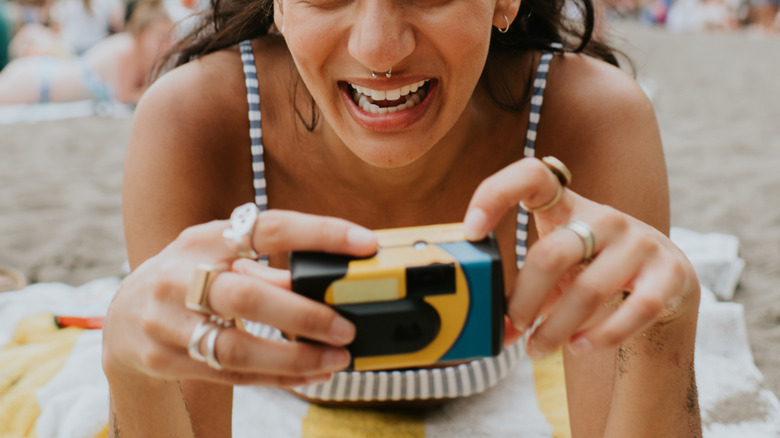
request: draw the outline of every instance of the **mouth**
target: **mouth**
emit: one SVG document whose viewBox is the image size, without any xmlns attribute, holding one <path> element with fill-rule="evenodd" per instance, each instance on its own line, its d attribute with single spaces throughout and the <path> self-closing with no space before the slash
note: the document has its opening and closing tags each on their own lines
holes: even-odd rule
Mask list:
<svg viewBox="0 0 780 438">
<path fill-rule="evenodd" d="M 402 86 L 399 88 L 387 90 L 378 90 L 350 83 L 348 83 L 348 93 L 355 105 L 363 111 L 367 113 L 376 114 L 385 114 L 408 110 L 415 107 L 424 101 L 430 90 L 431 84 L 431 80 L 422 80 L 418 82 Z"/>
</svg>

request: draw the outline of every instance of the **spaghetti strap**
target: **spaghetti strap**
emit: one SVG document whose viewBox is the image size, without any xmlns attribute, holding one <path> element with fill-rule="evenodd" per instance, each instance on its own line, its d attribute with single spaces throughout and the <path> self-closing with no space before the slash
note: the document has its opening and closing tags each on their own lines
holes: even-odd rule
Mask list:
<svg viewBox="0 0 780 438">
<path fill-rule="evenodd" d="M 539 63 L 533 85 L 533 90 L 531 99 L 528 126 L 524 150 L 524 157 L 533 157 L 535 153 L 535 148 L 538 128 L 547 80 L 550 63 L 555 53 L 551 51 L 543 53 Z M 527 253 L 527 241 L 529 213 L 519 205 L 517 217 L 516 245 L 515 249 L 518 269 L 522 269 Z M 554 43 L 550 48 L 557 49 L 562 47 L 559 43 Z"/>
<path fill-rule="evenodd" d="M 521 340 L 503 349 L 498 356 L 481 358 L 459 365 L 440 368 L 402 371 L 355 372 L 336 372 L 331 382 L 293 388 L 296 392 L 309 398 L 324 401 L 355 401 L 431 399 L 449 397 L 463 397 L 481 392 L 501 381 L 518 361 L 522 351 Z M 255 201 L 262 212 L 268 208 L 264 163 L 259 88 L 255 61 L 250 40 L 239 44 L 245 77 L 249 115 L 252 162 L 254 177 Z M 535 78 L 524 155 L 528 157 L 534 156 L 534 149 L 549 64 L 553 56 L 553 52 L 543 53 Z M 521 207 L 518 214 L 516 257 L 520 268 L 525 258 L 528 215 Z M 261 323 L 245 321 L 246 329 L 255 336 L 283 341 L 284 337 L 278 329 Z"/>
</svg>

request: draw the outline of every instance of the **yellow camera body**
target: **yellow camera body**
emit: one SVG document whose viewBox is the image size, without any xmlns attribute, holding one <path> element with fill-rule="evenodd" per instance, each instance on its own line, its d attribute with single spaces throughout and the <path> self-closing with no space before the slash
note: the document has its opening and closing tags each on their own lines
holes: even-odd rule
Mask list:
<svg viewBox="0 0 780 438">
<path fill-rule="evenodd" d="M 480 242 L 469 242 L 464 238 L 462 223 L 378 230 L 379 249 L 373 256 L 365 258 L 310 252 L 293 252 L 290 257 L 293 291 L 331 306 L 357 326 L 356 339 L 348 346 L 353 358 L 352 368 L 358 371 L 422 367 L 457 362 L 499 354 L 503 345 L 504 313 L 504 286 L 501 259 L 495 239 L 491 236 Z"/>
</svg>

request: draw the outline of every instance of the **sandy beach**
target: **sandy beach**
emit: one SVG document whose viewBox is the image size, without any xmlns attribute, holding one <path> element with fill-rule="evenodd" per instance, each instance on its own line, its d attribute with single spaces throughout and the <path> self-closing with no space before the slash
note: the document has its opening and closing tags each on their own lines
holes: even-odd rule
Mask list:
<svg viewBox="0 0 780 438">
<path fill-rule="evenodd" d="M 780 390 L 780 206 L 775 197 L 780 187 L 780 82 L 780 38 L 765 38 L 753 33 L 677 35 L 632 23 L 619 23 L 614 27 L 615 41 L 635 61 L 637 76 L 653 98 L 662 132 L 669 171 L 673 224 L 701 232 L 723 232 L 738 236 L 746 265 L 735 300 L 744 304 L 756 363 L 777 395 Z M 131 120 L 93 117 L 0 127 L 0 266 L 21 269 L 31 282 L 62 282 L 77 285 L 96 278 L 123 274 L 125 260 L 121 213 L 121 189 L 122 167 Z"/>
</svg>

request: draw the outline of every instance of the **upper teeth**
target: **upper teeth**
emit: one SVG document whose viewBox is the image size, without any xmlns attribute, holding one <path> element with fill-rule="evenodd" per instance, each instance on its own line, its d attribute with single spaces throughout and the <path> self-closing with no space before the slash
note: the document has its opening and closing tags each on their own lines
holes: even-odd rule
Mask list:
<svg viewBox="0 0 780 438">
<path fill-rule="evenodd" d="M 363 95 L 370 96 L 372 100 L 376 101 L 381 100 L 398 100 L 401 96 L 405 96 L 415 92 L 427 82 L 427 80 L 423 80 L 412 84 L 406 85 L 399 88 L 390 90 L 377 90 L 353 84 L 350 84 L 354 90 Z"/>
</svg>

